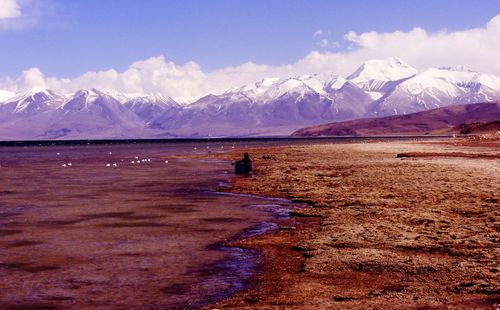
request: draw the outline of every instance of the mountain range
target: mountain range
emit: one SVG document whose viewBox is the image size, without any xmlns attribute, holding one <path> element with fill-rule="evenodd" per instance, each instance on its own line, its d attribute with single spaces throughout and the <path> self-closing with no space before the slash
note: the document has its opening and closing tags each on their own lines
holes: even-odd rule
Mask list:
<svg viewBox="0 0 500 310">
<path fill-rule="evenodd" d="M 3 90 L 0 97 L 0 140 L 135 138 L 242 136 L 287 135 L 300 128 L 319 124 L 365 118 L 405 114 L 458 104 L 500 101 L 500 77 L 473 71 L 463 67 L 451 68 L 433 68 L 420 72 L 397 57 L 368 61 L 346 78 L 329 72 L 285 78 L 267 78 L 259 82 L 228 90 L 220 94 L 209 94 L 189 104 L 181 104 L 169 97 L 158 95 L 131 95 L 94 89 L 84 90 L 65 96 L 46 89 L 37 88 L 11 96 Z"/>
</svg>

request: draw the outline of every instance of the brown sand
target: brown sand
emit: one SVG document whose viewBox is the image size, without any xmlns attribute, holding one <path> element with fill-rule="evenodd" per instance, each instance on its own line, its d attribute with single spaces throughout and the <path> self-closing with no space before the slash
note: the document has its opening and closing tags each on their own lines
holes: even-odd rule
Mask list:
<svg viewBox="0 0 500 310">
<path fill-rule="evenodd" d="M 240 245 L 259 249 L 265 254 L 264 273 L 257 278 L 255 287 L 213 306 L 214 308 L 303 309 L 477 309 L 500 309 L 500 282 L 498 274 L 500 258 L 500 176 L 499 143 L 480 145 L 455 143 L 379 142 L 380 143 L 334 144 L 249 149 L 257 168 L 253 177 L 236 177 L 233 191 L 272 196 L 310 202 L 315 208 L 297 211 L 294 215 L 311 216 L 306 225 L 296 225 L 292 217 L 291 223 L 281 223 L 283 229 L 276 234 L 244 241 Z M 441 156 L 422 156 L 415 158 L 396 158 L 397 153 L 435 153 Z M 213 155 L 233 158 L 239 154 Z"/>
</svg>

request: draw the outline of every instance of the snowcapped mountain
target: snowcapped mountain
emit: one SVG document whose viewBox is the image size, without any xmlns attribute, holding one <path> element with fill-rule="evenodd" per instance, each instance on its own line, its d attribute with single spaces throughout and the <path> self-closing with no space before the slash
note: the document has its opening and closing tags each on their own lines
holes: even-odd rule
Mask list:
<svg viewBox="0 0 500 310">
<path fill-rule="evenodd" d="M 143 137 L 145 129 L 140 118 L 111 96 L 97 90 L 91 90 L 80 90 L 68 98 L 61 97 L 48 90 L 28 94 L 13 98 L 0 106 L 0 116 L 8 119 L 0 125 L 0 137 L 10 139 L 44 139 L 65 138 L 70 139 L 118 137 L 126 138 L 132 136 Z"/>
<path fill-rule="evenodd" d="M 414 76 L 418 74 L 417 70 L 398 58 L 389 58 L 385 59 L 380 59 L 367 61 L 362 65 L 353 73 L 346 78 L 361 88 L 366 91 L 379 92 L 383 92 L 389 90 L 391 86 L 400 81 Z"/>
<path fill-rule="evenodd" d="M 210 94 L 190 104 L 180 104 L 168 96 L 141 94 L 126 94 L 113 91 L 81 90 L 66 97 L 45 89 L 34 89 L 24 93 L 15 94 L 0 90 L 0 139 L 56 139 L 123 138 L 197 136 L 245 136 L 287 134 L 301 127 L 323 123 L 361 118 L 404 114 L 457 104 L 495 101 L 500 100 L 500 77 L 472 71 L 462 67 L 429 69 L 419 72 L 398 58 L 367 61 L 351 75 L 344 77 L 328 72 L 284 78 L 270 78 L 229 90 L 219 95 Z"/>
<path fill-rule="evenodd" d="M 0 106 L 0 119 L 10 118 L 46 112 L 46 111 L 55 109 L 63 100 L 63 97 L 49 90 L 45 89 L 36 88 L 26 92 L 18 94 L 8 99 L 2 104 Z"/>
<path fill-rule="evenodd" d="M 180 108 L 179 104 L 171 98 L 160 95 L 143 95 L 145 96 L 140 96 L 127 100 L 124 104 L 127 108 L 136 114 L 140 119 L 149 124 L 164 114 L 171 110 L 176 110 Z"/>
<path fill-rule="evenodd" d="M 460 68 L 442 68 L 438 69 L 429 69 L 409 79 L 405 80 L 398 84 L 382 98 L 375 103 L 373 108 L 376 115 L 381 116 L 396 114 L 406 114 L 446 106 L 453 104 L 459 104 L 496 101 L 500 99 L 500 77 L 471 71 Z"/>
<path fill-rule="evenodd" d="M 60 122 L 57 124 L 66 124 L 81 133 L 89 131 L 97 131 L 108 130 L 114 132 L 120 132 L 124 130 L 132 130 L 140 128 L 140 119 L 128 108 L 113 97 L 105 93 L 92 88 L 91 90 L 81 90 L 77 92 L 71 97 L 64 101 L 60 107 L 56 110 L 60 117 Z"/>
</svg>

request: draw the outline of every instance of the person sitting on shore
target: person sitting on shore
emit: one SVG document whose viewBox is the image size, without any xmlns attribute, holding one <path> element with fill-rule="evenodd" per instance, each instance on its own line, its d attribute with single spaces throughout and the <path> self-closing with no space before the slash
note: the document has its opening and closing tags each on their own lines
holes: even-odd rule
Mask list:
<svg viewBox="0 0 500 310">
<path fill-rule="evenodd" d="M 244 158 L 241 160 L 234 162 L 235 168 L 235 174 L 248 174 L 252 172 L 253 170 L 252 160 L 251 159 L 248 153 L 244 153 Z"/>
</svg>

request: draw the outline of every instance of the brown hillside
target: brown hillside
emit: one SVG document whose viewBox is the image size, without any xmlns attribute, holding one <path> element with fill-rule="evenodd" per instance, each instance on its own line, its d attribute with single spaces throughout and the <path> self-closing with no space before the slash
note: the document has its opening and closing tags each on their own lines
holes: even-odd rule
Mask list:
<svg viewBox="0 0 500 310">
<path fill-rule="evenodd" d="M 349 121 L 319 125 L 300 129 L 292 134 L 292 136 L 368 136 L 379 135 L 383 136 L 398 135 L 446 134 L 459 133 L 469 124 L 478 123 L 488 123 L 500 120 L 500 103 L 491 102 L 493 103 L 482 103 L 462 105 L 455 105 L 416 113 L 378 118 L 353 120 Z"/>
<path fill-rule="evenodd" d="M 459 133 L 462 134 L 472 134 L 491 133 L 495 133 L 500 130 L 500 119 L 490 122 L 482 122 L 466 124 L 458 126 L 457 129 L 460 129 Z"/>
</svg>

